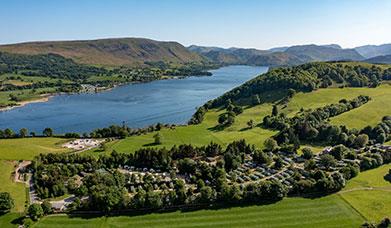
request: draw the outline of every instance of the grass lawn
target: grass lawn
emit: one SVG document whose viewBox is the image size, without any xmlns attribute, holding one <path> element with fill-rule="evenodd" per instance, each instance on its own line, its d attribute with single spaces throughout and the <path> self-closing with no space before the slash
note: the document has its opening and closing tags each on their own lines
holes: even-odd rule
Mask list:
<svg viewBox="0 0 391 228">
<path fill-rule="evenodd" d="M 382 220 L 382 219 L 391 215 L 391 191 L 375 190 L 362 190 L 358 191 L 347 192 L 340 195 L 353 207 L 357 210 L 368 220 L 374 222 L 378 222 Z"/>
<path fill-rule="evenodd" d="M 328 104 L 335 103 L 344 98 L 347 99 L 351 99 L 361 95 L 368 95 L 373 99 L 366 104 L 358 108 L 342 114 L 331 119 L 331 123 L 337 125 L 345 125 L 350 128 L 355 128 L 360 129 L 368 125 L 374 125 L 381 121 L 381 118 L 386 115 L 391 115 L 391 91 L 391 85 L 385 84 L 375 88 L 334 88 L 322 89 L 309 93 L 298 93 L 289 103 L 287 107 L 284 111 L 292 116 L 299 111 L 302 107 L 306 109 L 310 108 L 314 109 L 315 108 L 324 106 Z"/>
<path fill-rule="evenodd" d="M 346 189 L 351 189 L 363 187 L 390 187 L 391 189 L 391 183 L 383 178 L 388 172 L 390 168 L 391 170 L 391 164 L 387 164 L 374 169 L 362 172 L 356 177 L 350 180 L 349 181 L 345 188 Z"/>
<path fill-rule="evenodd" d="M 15 206 L 12 212 L 23 212 L 25 208 L 24 207 L 26 199 L 26 185 L 22 183 L 18 183 L 14 182 L 12 175 L 11 175 L 15 168 L 16 162 L 10 161 L 0 160 L 0 174 L 1 172 L 0 179 L 0 192 L 9 192 L 14 200 Z"/>
<path fill-rule="evenodd" d="M 367 171 L 361 173 L 356 177 L 349 181 L 343 192 L 340 193 L 339 193 L 343 199 L 363 215 L 368 221 L 378 222 L 385 217 L 389 217 L 391 214 L 391 183 L 385 180 L 384 177 L 388 172 L 391 167 L 391 164 L 387 164 L 375 169 Z M 369 187 L 373 187 L 373 190 L 356 190 L 362 188 L 367 188 Z M 345 190 L 349 190 L 346 193 Z"/>
<path fill-rule="evenodd" d="M 21 139 L 0 139 L 0 159 L 7 160 L 31 160 L 37 155 L 41 153 L 48 153 L 50 152 L 55 153 L 66 152 L 70 150 L 62 147 L 60 145 L 67 141 L 66 139 L 56 138 L 23 138 Z"/>
<path fill-rule="evenodd" d="M 136 216 L 130 217 L 126 216 L 112 217 L 103 217 L 91 219 L 75 218 L 69 218 L 66 216 L 52 216 L 44 218 L 33 227 L 136 227 L 237 227 L 357 227 L 363 223 L 363 218 L 339 197 L 334 195 L 316 199 L 288 198 L 274 204 L 259 206 L 233 207 L 233 208 L 214 210 L 202 210 L 190 212 L 177 212 Z"/>
<path fill-rule="evenodd" d="M 199 146 L 206 145 L 212 141 L 220 144 L 224 146 L 233 141 L 241 139 L 246 139 L 247 142 L 262 148 L 264 140 L 274 135 L 274 131 L 269 130 L 258 127 L 254 127 L 253 129 L 247 129 L 247 121 L 251 119 L 258 123 L 261 122 L 262 118 L 271 110 L 271 105 L 260 105 L 255 107 L 247 109 L 240 115 L 235 118 L 235 123 L 231 126 L 223 130 L 215 130 L 214 128 L 217 124 L 218 115 L 224 112 L 222 111 L 212 110 L 205 115 L 205 119 L 203 123 L 199 125 L 179 126 L 174 129 L 164 129 L 160 131 L 162 138 L 162 144 L 157 146 L 153 144 L 154 140 L 153 136 L 157 133 L 151 133 L 139 136 L 134 136 L 121 140 L 113 142 L 107 144 L 109 153 L 114 149 L 118 152 L 133 152 L 140 148 L 149 146 L 170 148 L 174 145 L 185 144 L 191 144 Z M 96 154 L 100 154 L 99 150 L 93 150 L 86 153 Z"/>
<path fill-rule="evenodd" d="M 23 215 L 19 213 L 6 213 L 8 214 L 1 215 L 0 218 L 0 227 L 3 228 L 13 228 L 18 227 L 17 223 L 18 219 Z"/>
</svg>

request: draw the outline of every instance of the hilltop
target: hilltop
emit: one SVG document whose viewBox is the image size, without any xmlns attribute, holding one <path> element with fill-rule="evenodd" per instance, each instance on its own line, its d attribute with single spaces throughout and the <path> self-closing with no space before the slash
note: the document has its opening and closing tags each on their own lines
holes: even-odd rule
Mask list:
<svg viewBox="0 0 391 228">
<path fill-rule="evenodd" d="M 35 55 L 38 54 L 57 54 L 73 60 L 78 63 L 93 65 L 118 66 L 122 65 L 135 66 L 144 65 L 145 62 L 157 62 L 162 61 L 168 63 L 180 64 L 191 63 L 201 63 L 204 59 L 197 54 L 191 52 L 182 45 L 176 42 L 157 41 L 149 39 L 139 38 L 116 38 L 112 39 L 85 40 L 71 41 L 52 41 L 32 42 L 4 45 L 0 45 L 0 51 L 21 54 Z"/>
</svg>

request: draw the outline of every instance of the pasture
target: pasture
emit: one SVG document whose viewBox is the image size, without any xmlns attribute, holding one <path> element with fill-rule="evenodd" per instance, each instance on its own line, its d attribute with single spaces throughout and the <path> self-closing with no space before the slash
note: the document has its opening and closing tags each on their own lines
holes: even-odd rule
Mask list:
<svg viewBox="0 0 391 228">
<path fill-rule="evenodd" d="M 22 183 L 18 183 L 14 182 L 12 173 L 14 172 L 16 163 L 18 162 L 0 160 L 0 174 L 1 172 L 0 179 L 0 192 L 9 192 L 14 200 L 15 207 L 13 208 L 12 212 L 23 212 L 25 208 L 26 194 L 26 185 Z"/>
<path fill-rule="evenodd" d="M 157 146 L 152 143 L 154 142 L 153 135 L 157 133 L 150 133 L 143 135 L 129 137 L 125 139 L 113 142 L 107 144 L 108 152 L 115 150 L 118 152 L 132 152 L 140 148 L 149 146 L 170 148 L 174 145 L 185 144 L 204 145 L 212 141 L 219 143 L 224 146 L 235 140 L 242 139 L 246 139 L 247 143 L 255 144 L 258 148 L 262 148 L 264 140 L 274 135 L 276 132 L 259 126 L 265 116 L 271 114 L 272 104 L 268 103 L 245 108 L 243 113 L 237 116 L 233 125 L 224 129 L 217 129 L 217 117 L 225 111 L 213 109 L 207 112 L 203 123 L 199 125 L 183 126 L 178 126 L 174 129 L 164 129 L 160 131 L 162 138 L 162 144 Z M 360 129 L 368 125 L 375 125 L 380 122 L 382 117 L 391 114 L 391 95 L 391 85 L 385 84 L 375 88 L 332 88 L 322 89 L 309 93 L 298 93 L 293 98 L 286 106 L 281 107 L 280 111 L 292 117 L 302 108 L 307 109 L 313 109 L 330 104 L 337 103 L 342 99 L 352 99 L 360 95 L 367 95 L 373 99 L 366 104 L 358 108 L 342 114 L 336 117 L 331 118 L 331 123 L 337 125 L 345 125 L 350 128 L 355 128 Z M 248 128 L 247 123 L 249 120 L 253 120 L 257 126 L 251 129 Z M 316 153 L 323 147 L 312 145 Z M 87 152 L 93 154 L 99 154 L 97 150 Z"/>
<path fill-rule="evenodd" d="M 213 210 L 203 210 L 188 212 L 157 213 L 130 217 L 129 216 L 107 217 L 102 217 L 90 219 L 80 218 L 69 218 L 66 216 L 53 216 L 45 217 L 34 226 L 38 228 L 51 227 L 157 227 L 256 227 L 358 227 L 364 220 L 352 208 L 336 195 L 316 199 L 288 198 L 274 204 L 257 206 L 234 207 L 225 209 Z"/>
<path fill-rule="evenodd" d="M 356 177 L 349 181 L 347 185 L 344 190 L 339 193 L 343 199 L 363 215 L 367 220 L 375 222 L 379 221 L 385 217 L 389 217 L 391 214 L 391 182 L 386 180 L 385 177 L 391 167 L 391 164 L 387 164 L 372 170 L 366 171 L 361 173 Z"/>
<path fill-rule="evenodd" d="M 61 145 L 67 141 L 67 139 L 57 138 L 19 138 L 15 139 L 0 139 L 0 159 L 5 160 L 32 160 L 33 158 L 41 153 L 59 153 L 71 151 L 66 148 L 62 148 Z"/>
</svg>

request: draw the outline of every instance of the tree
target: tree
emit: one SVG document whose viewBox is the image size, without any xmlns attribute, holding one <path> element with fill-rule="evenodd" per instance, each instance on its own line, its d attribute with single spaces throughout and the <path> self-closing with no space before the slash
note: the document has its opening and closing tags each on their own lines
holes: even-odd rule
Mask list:
<svg viewBox="0 0 391 228">
<path fill-rule="evenodd" d="M 212 201 L 213 199 L 213 190 L 212 188 L 208 186 L 205 186 L 200 189 L 200 201 L 204 203 L 208 203 Z"/>
<path fill-rule="evenodd" d="M 223 124 L 224 124 L 227 119 L 227 115 L 224 113 L 225 114 L 221 114 L 218 119 L 218 123 L 222 125 Z"/>
<path fill-rule="evenodd" d="M 343 145 L 341 144 L 339 145 L 338 145 L 332 148 L 332 151 L 331 149 L 330 153 L 334 158 L 338 160 L 342 160 L 343 159 L 345 154 L 350 150 Z"/>
<path fill-rule="evenodd" d="M 43 210 L 44 214 L 51 214 L 53 212 L 51 203 L 47 200 L 45 200 L 41 205 L 41 206 Z"/>
<path fill-rule="evenodd" d="M 162 144 L 162 135 L 161 137 L 160 133 L 157 133 L 153 136 L 154 140 L 154 144 L 158 145 Z"/>
<path fill-rule="evenodd" d="M 277 141 L 271 138 L 269 138 L 264 141 L 264 146 L 266 151 L 274 151 L 278 146 Z"/>
<path fill-rule="evenodd" d="M 303 155 L 301 156 L 305 159 L 309 159 L 313 158 L 313 153 L 311 149 L 312 148 L 306 147 L 302 149 Z"/>
<path fill-rule="evenodd" d="M 280 170 L 283 166 L 283 160 L 279 157 L 278 156 L 275 160 L 274 167 L 275 169 Z"/>
<path fill-rule="evenodd" d="M 11 196 L 10 193 L 6 192 L 0 192 L 0 212 L 7 212 L 11 210 L 14 206 L 14 201 Z"/>
<path fill-rule="evenodd" d="M 258 164 L 270 164 L 271 160 L 271 158 L 264 152 L 259 150 L 255 150 L 257 151 L 254 151 L 253 158 L 254 162 Z"/>
<path fill-rule="evenodd" d="M 7 138 L 13 138 L 15 135 L 12 129 L 7 128 L 7 129 L 4 130 L 4 137 Z"/>
<path fill-rule="evenodd" d="M 288 88 L 288 97 L 291 98 L 296 94 L 296 91 L 294 89 L 290 88 L 289 90 Z"/>
<path fill-rule="evenodd" d="M 44 212 L 40 204 L 36 203 L 32 204 L 31 204 L 28 209 L 28 214 L 30 217 L 32 219 L 36 221 L 37 220 L 44 215 Z"/>
<path fill-rule="evenodd" d="M 364 147 L 368 144 L 369 138 L 367 134 L 361 134 L 357 136 L 354 140 L 353 144 L 356 148 L 360 148 Z"/>
<path fill-rule="evenodd" d="M 256 94 L 252 96 L 252 103 L 253 105 L 257 105 L 261 103 L 261 100 L 258 94 Z"/>
<path fill-rule="evenodd" d="M 279 108 L 275 105 L 273 105 L 272 112 L 272 116 L 277 116 L 279 112 L 278 109 Z"/>
<path fill-rule="evenodd" d="M 251 130 L 254 126 L 254 122 L 251 118 L 247 123 L 248 126 Z"/>
<path fill-rule="evenodd" d="M 47 137 L 49 137 L 53 136 L 53 130 L 50 128 L 45 128 L 43 131 L 43 135 Z"/>
<path fill-rule="evenodd" d="M 28 134 L 28 130 L 25 128 L 21 128 L 23 129 L 20 129 L 19 133 L 19 137 L 23 138 L 27 136 Z"/>
<path fill-rule="evenodd" d="M 320 163 L 327 169 L 331 168 L 329 167 L 334 167 L 336 165 L 336 161 L 334 157 L 333 156 L 328 154 L 325 154 L 320 157 Z"/>
</svg>

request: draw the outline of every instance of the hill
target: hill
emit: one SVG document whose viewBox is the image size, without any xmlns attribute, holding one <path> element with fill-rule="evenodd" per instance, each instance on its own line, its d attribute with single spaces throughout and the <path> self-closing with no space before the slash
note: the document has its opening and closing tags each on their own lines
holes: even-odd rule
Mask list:
<svg viewBox="0 0 391 228">
<path fill-rule="evenodd" d="M 339 45 L 333 44 L 328 45 L 306 45 L 287 47 L 278 47 L 267 50 L 232 48 L 227 49 L 216 47 L 206 47 L 193 45 L 187 48 L 191 51 L 201 55 L 213 62 L 221 64 L 241 64 L 267 66 L 278 66 L 297 65 L 309 62 L 320 61 L 357 60 L 361 60 L 365 59 L 354 49 L 342 49 Z"/>
<path fill-rule="evenodd" d="M 156 62 L 161 61 L 181 64 L 186 63 L 199 63 L 203 61 L 203 58 L 197 54 L 191 52 L 177 42 L 166 42 L 140 38 L 117 38 L 115 39 L 81 40 L 79 41 L 59 41 L 37 42 L 32 42 L 4 45 L 0 45 L 0 51 L 21 54 L 27 54 L 31 55 L 52 53 L 71 59 L 78 63 L 86 64 L 114 66 L 127 65 L 135 66 L 142 65 L 146 62 Z"/>
<path fill-rule="evenodd" d="M 391 44 L 385 44 L 381 45 L 368 45 L 357 47 L 355 49 L 356 51 L 366 58 L 372 58 L 377 56 L 386 55 L 390 55 L 391 53 Z"/>
<path fill-rule="evenodd" d="M 229 99 L 232 101 L 243 101 L 247 102 L 252 99 L 252 96 L 259 96 L 261 100 L 268 100 L 272 99 L 277 100 L 287 95 L 288 89 L 293 89 L 297 91 L 310 92 L 319 88 L 336 87 L 374 87 L 378 85 L 381 80 L 391 80 L 391 69 L 386 66 L 368 64 L 364 63 L 346 62 L 314 62 L 292 67 L 280 68 L 273 69 L 266 73 L 261 75 L 226 93 L 220 97 L 208 103 L 209 107 L 217 107 L 225 104 Z"/>
<path fill-rule="evenodd" d="M 389 64 L 391 64 L 391 54 L 389 55 L 384 55 L 378 56 L 371 58 L 365 60 L 365 62 L 372 63 Z"/>
<path fill-rule="evenodd" d="M 301 45 L 299 46 L 293 46 L 284 51 L 285 52 L 296 56 L 302 59 L 306 62 L 319 61 L 325 61 L 346 60 L 362 60 L 363 58 L 358 52 L 353 49 L 345 49 L 337 48 L 333 45 L 324 46 L 310 45 Z"/>
</svg>

